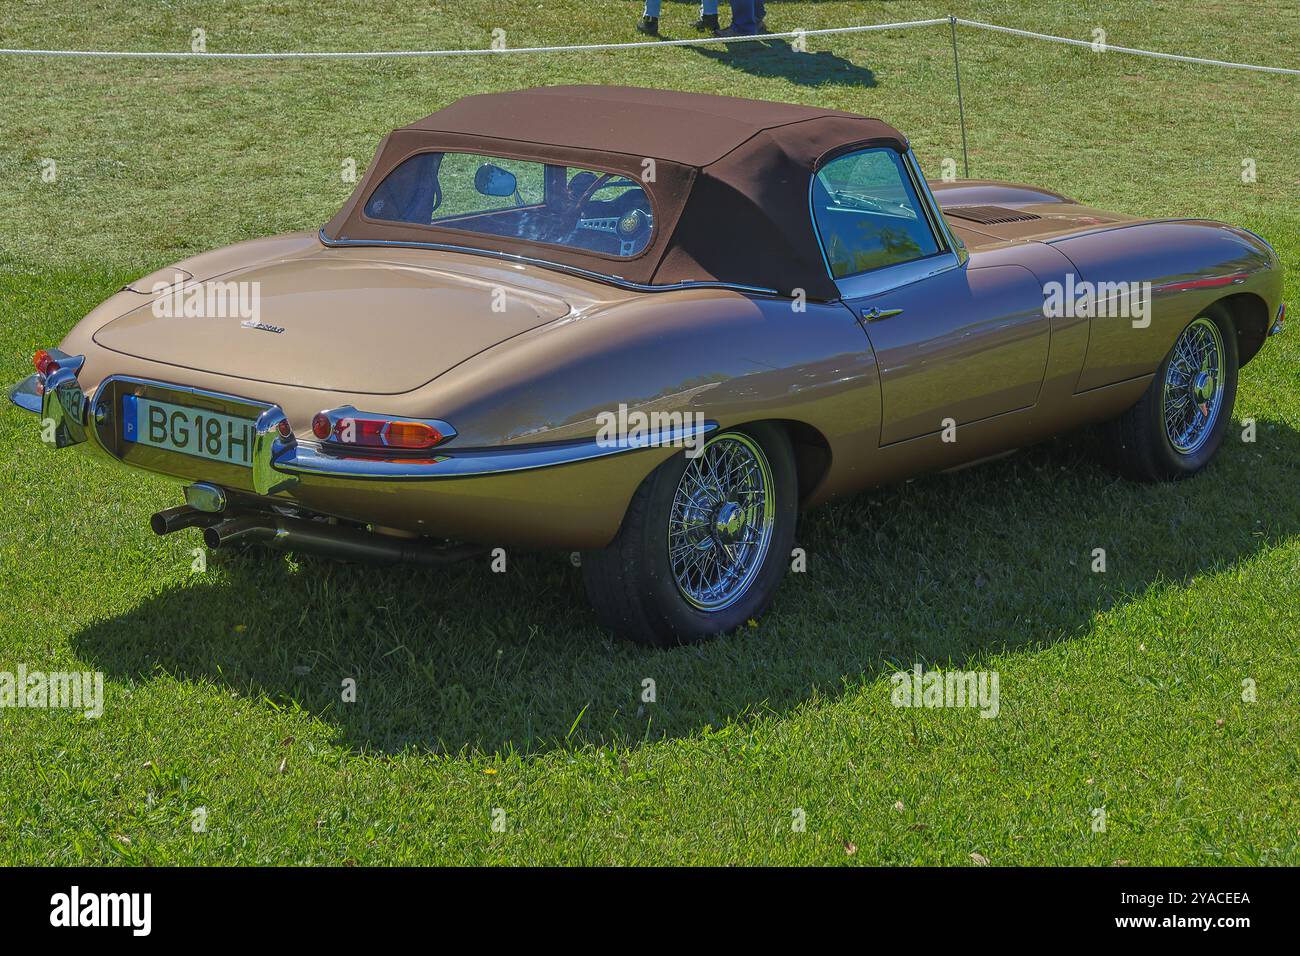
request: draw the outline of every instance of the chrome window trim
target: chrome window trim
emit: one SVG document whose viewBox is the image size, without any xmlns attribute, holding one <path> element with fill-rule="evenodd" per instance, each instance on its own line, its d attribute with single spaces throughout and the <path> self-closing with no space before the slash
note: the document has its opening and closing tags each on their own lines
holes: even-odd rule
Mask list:
<svg viewBox="0 0 1300 956">
<path fill-rule="evenodd" d="M 940 248 L 938 252 L 925 257 L 837 279 L 833 275 L 817 221 L 813 201 L 813 175 L 810 179 L 808 191 L 808 208 L 811 224 L 819 246 L 826 271 L 845 300 L 883 293 L 962 266 L 968 261 L 969 255 L 964 245 L 951 230 L 927 182 L 921 172 L 913 151 L 909 148 L 902 156 L 904 167 L 912 184 L 932 233 Z M 836 159 L 873 149 L 880 149 L 889 147 L 872 146 L 838 155 Z"/>
<path fill-rule="evenodd" d="M 969 254 L 961 241 L 952 230 L 945 217 L 939 204 L 921 170 L 913 151 L 909 148 L 904 157 L 904 164 L 927 211 L 927 215 L 941 240 L 942 244 L 957 257 L 959 264 L 964 264 L 969 259 Z"/>
<path fill-rule="evenodd" d="M 963 263 L 952 251 L 944 251 L 925 258 L 859 274 L 837 281 L 837 287 L 844 299 L 855 299 L 891 291 L 951 270 L 961 267 Z"/>
<path fill-rule="evenodd" d="M 640 292 L 659 292 L 706 288 L 716 288 L 751 294 L 791 298 L 774 289 L 721 281 L 703 280 L 689 280 L 673 283 L 656 285 L 636 282 L 617 276 L 537 258 L 492 250 L 446 243 L 385 240 L 360 240 L 334 239 L 327 236 L 323 227 L 318 235 L 320 240 L 326 247 L 363 247 L 370 246 L 427 249 L 482 256 L 520 264 L 545 268 Z"/>
</svg>

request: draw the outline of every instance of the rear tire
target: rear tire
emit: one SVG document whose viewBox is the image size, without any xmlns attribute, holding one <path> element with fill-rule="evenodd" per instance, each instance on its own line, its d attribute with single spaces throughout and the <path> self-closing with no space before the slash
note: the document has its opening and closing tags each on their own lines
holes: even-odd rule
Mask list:
<svg viewBox="0 0 1300 956">
<path fill-rule="evenodd" d="M 666 647 L 696 641 L 740 627 L 766 610 L 787 568 L 797 522 L 797 484 L 793 454 L 785 430 L 773 425 L 752 425 L 711 436 L 694 460 L 680 453 L 661 465 L 644 480 L 632 499 L 617 537 L 605 549 L 582 553 L 581 565 L 588 595 L 602 624 L 645 646 Z"/>
<path fill-rule="evenodd" d="M 1203 311 L 1185 328 L 1158 369 L 1147 391 L 1134 407 L 1102 428 L 1108 465 L 1127 478 L 1148 482 L 1178 480 L 1196 474 L 1208 464 L 1221 444 L 1231 421 L 1238 379 L 1238 353 L 1236 332 L 1230 314 L 1219 304 Z"/>
</svg>

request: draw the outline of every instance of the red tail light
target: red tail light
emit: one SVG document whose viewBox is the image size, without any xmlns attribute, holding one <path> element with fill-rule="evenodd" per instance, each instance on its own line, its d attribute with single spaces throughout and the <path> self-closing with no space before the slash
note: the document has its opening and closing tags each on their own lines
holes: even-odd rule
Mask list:
<svg viewBox="0 0 1300 956">
<path fill-rule="evenodd" d="M 336 413 L 320 412 L 313 417 L 312 432 L 321 441 L 368 449 L 387 449 L 420 450 L 431 448 L 444 440 L 446 436 L 434 426 L 422 421 L 398 420 L 358 415 L 340 415 Z"/>
</svg>

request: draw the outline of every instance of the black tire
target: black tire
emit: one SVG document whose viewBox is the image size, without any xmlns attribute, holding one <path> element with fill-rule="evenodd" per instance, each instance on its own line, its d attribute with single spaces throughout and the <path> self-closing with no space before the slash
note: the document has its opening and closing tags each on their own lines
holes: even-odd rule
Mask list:
<svg viewBox="0 0 1300 956">
<path fill-rule="evenodd" d="M 1179 336 L 1202 320 L 1209 320 L 1218 328 L 1222 349 L 1221 380 L 1222 397 L 1213 423 L 1203 441 L 1191 451 L 1180 451 L 1171 439 L 1164 422 L 1166 376 L 1176 350 L 1176 344 L 1161 363 L 1146 393 L 1132 408 L 1102 428 L 1102 437 L 1107 465 L 1129 479 L 1148 482 L 1178 480 L 1194 475 L 1207 465 L 1219 448 L 1231 423 L 1238 381 L 1238 342 L 1233 320 L 1225 308 L 1216 304 L 1198 315 Z"/>
<path fill-rule="evenodd" d="M 708 445 L 741 435 L 760 449 L 770 470 L 773 520 L 765 554 L 753 562 L 754 571 L 747 586 L 723 608 L 704 610 L 689 601 L 678 584 L 669 555 L 669 528 L 676 496 L 688 463 L 684 453 L 676 454 L 648 476 L 633 497 L 616 538 L 605 549 L 583 553 L 581 563 L 587 592 L 601 624 L 641 644 L 656 647 L 669 647 L 700 640 L 738 628 L 764 613 L 789 565 L 797 518 L 797 481 L 793 454 L 786 431 L 775 425 L 752 425 L 711 436 Z"/>
</svg>

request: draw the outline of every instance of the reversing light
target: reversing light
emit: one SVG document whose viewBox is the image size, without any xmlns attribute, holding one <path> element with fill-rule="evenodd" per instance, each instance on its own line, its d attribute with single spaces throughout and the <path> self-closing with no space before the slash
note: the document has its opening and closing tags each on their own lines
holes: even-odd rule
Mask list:
<svg viewBox="0 0 1300 956">
<path fill-rule="evenodd" d="M 387 444 L 384 439 L 384 430 L 388 423 L 382 420 L 353 417 L 342 417 L 337 420 L 334 431 L 334 440 L 345 444 L 366 447 L 383 447 Z"/>
<path fill-rule="evenodd" d="M 281 437 L 285 439 L 290 439 L 293 435 L 292 427 L 287 419 L 281 419 L 277 426 L 277 430 Z"/>
</svg>

